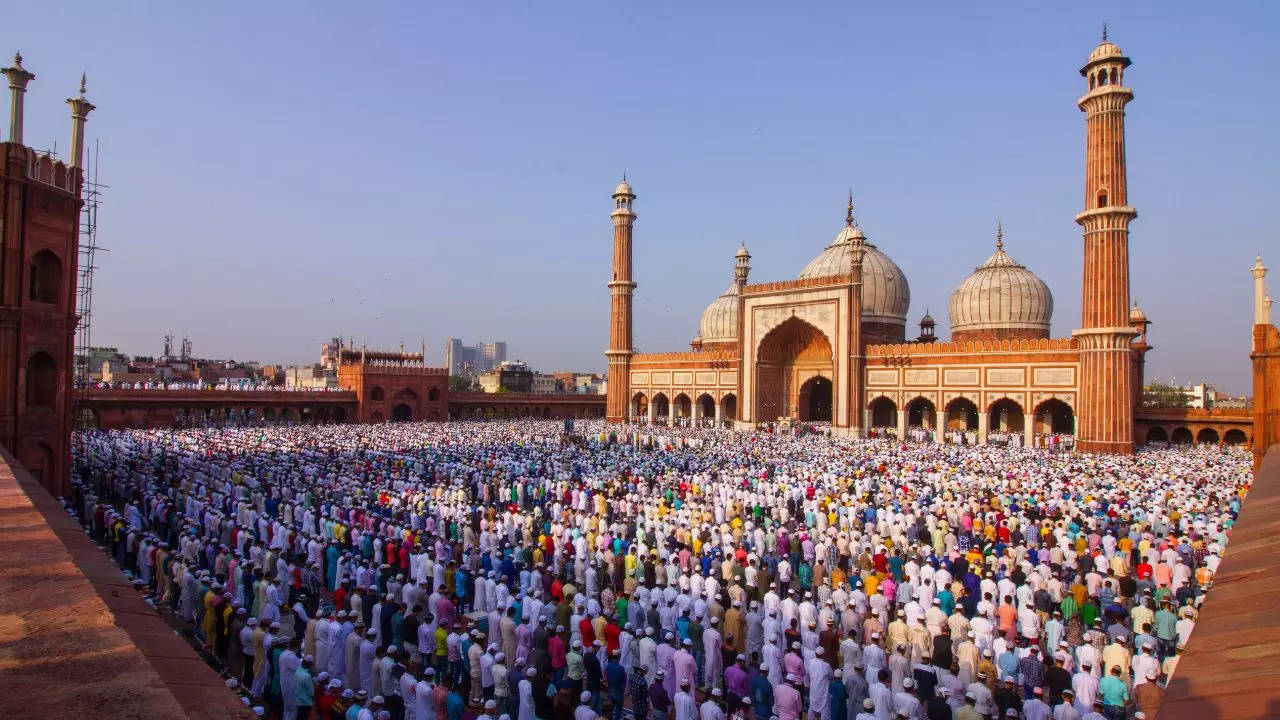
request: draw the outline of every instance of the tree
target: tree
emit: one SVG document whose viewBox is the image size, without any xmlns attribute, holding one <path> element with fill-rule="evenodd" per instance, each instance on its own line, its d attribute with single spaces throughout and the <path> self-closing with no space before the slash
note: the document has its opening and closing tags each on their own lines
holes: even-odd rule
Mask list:
<svg viewBox="0 0 1280 720">
<path fill-rule="evenodd" d="M 1187 408 L 1189 404 L 1188 397 L 1181 388 L 1171 385 L 1156 382 L 1152 382 L 1144 387 L 1142 397 L 1142 405 L 1146 407 L 1161 408 Z"/>
<path fill-rule="evenodd" d="M 477 390 L 476 381 L 472 378 L 467 376 L 451 375 L 449 378 L 449 388 L 451 392 L 471 392 Z"/>
</svg>

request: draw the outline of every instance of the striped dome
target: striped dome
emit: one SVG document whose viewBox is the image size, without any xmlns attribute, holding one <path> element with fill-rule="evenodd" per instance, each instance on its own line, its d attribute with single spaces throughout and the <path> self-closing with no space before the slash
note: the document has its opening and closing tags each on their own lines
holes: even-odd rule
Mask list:
<svg viewBox="0 0 1280 720">
<path fill-rule="evenodd" d="M 834 241 L 829 245 L 801 271 L 798 278 L 803 279 L 837 275 L 852 274 L 854 249 L 856 243 L 863 247 L 862 289 L 862 318 L 864 322 L 877 322 L 905 326 L 910 300 L 910 289 L 903 272 L 890 258 L 868 241 L 859 226 L 850 223 L 839 233 Z"/>
<path fill-rule="evenodd" d="M 703 343 L 734 342 L 738 339 L 738 307 L 740 292 L 739 286 L 735 283 L 709 305 L 703 313 L 700 324 L 699 336 Z"/>
<path fill-rule="evenodd" d="M 1052 315 L 1053 302 L 1050 290 L 1040 278 L 1012 258 L 1004 251 L 1002 242 L 998 242 L 997 251 L 961 283 L 951 295 L 949 306 L 951 331 L 1020 330 L 1042 331 L 1047 338 Z"/>
</svg>

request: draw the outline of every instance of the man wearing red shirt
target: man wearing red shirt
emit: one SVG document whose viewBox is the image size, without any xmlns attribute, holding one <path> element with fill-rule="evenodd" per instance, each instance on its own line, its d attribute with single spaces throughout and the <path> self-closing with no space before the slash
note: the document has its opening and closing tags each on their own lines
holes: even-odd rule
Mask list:
<svg viewBox="0 0 1280 720">
<path fill-rule="evenodd" d="M 617 624 L 614 618 L 609 617 L 604 629 L 604 639 L 607 651 L 610 655 L 620 649 L 619 638 L 621 629 Z"/>
</svg>

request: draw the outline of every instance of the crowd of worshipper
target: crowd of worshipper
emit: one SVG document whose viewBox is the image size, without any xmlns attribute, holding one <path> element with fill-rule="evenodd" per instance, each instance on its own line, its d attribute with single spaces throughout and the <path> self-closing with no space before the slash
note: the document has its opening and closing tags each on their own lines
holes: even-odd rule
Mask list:
<svg viewBox="0 0 1280 720">
<path fill-rule="evenodd" d="M 278 385 L 264 381 L 241 381 L 237 379 L 223 380 L 217 383 L 200 380 L 186 380 L 156 379 L 143 381 L 89 381 L 77 380 L 74 386 L 78 389 L 108 389 L 172 391 L 209 390 L 265 391 L 276 392 L 340 392 L 341 388 Z"/>
<path fill-rule="evenodd" d="M 1156 717 L 1253 476 L 1246 450 L 1213 446 L 1164 447 L 1116 457 L 1022 448 L 694 428 L 660 428 L 579 421 L 571 438 L 560 422 L 510 421 L 76 432 L 72 492 L 66 505 L 158 608 L 182 621 L 255 713 L 292 720 L 473 720 L 718 720 L 1112 720 Z"/>
</svg>

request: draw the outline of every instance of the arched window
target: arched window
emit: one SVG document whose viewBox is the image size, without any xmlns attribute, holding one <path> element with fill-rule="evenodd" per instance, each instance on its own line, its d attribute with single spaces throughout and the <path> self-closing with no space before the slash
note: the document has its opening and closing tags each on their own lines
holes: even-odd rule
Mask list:
<svg viewBox="0 0 1280 720">
<path fill-rule="evenodd" d="M 377 402 L 383 401 L 385 395 L 384 390 L 380 387 L 374 387 L 371 391 L 371 400 Z"/>
<path fill-rule="evenodd" d="M 1104 86 L 1108 84 L 1108 75 L 1106 69 L 1102 69 L 1098 75 L 1098 86 Z"/>
<path fill-rule="evenodd" d="M 1089 84 L 1090 90 L 1096 89 L 1096 84 L 1097 78 L 1096 74 L 1090 74 L 1089 79 Z"/>
<path fill-rule="evenodd" d="M 62 276 L 62 264 L 57 255 L 48 250 L 41 250 L 34 255 L 30 263 L 29 292 L 29 299 L 36 302 L 47 303 L 57 303 L 59 299 Z"/>
<path fill-rule="evenodd" d="M 438 401 L 440 397 L 440 392 L 438 388 L 431 388 L 428 392 L 428 400 L 432 402 Z"/>
<path fill-rule="evenodd" d="M 1106 189 L 1102 189 L 1098 191 L 1097 200 L 1097 207 L 1099 208 L 1108 207 L 1108 194 Z"/>
<path fill-rule="evenodd" d="M 43 352 L 38 352 L 28 360 L 26 368 L 26 403 L 29 407 L 52 408 L 56 402 L 58 383 L 58 372 L 56 364 L 52 357 Z"/>
</svg>

